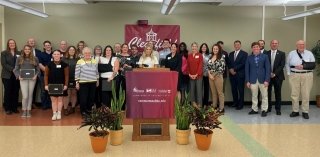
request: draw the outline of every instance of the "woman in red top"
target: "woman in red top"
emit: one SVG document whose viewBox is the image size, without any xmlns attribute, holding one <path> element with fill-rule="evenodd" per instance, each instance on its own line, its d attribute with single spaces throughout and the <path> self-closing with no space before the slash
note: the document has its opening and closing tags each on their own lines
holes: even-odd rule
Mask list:
<svg viewBox="0 0 320 157">
<path fill-rule="evenodd" d="M 190 80 L 189 82 L 190 86 L 190 101 L 192 102 L 193 106 L 200 107 L 202 106 L 202 89 L 203 91 L 202 84 L 203 64 L 203 58 L 202 54 L 198 52 L 198 44 L 195 42 L 194 41 L 191 45 L 191 51 L 188 56 L 187 63 L 188 63 L 188 67 L 187 69 Z"/>
</svg>

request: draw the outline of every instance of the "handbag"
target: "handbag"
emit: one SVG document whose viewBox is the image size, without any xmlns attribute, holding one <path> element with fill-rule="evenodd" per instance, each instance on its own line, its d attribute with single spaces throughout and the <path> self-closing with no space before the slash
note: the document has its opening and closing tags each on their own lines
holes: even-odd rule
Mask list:
<svg viewBox="0 0 320 157">
<path fill-rule="evenodd" d="M 108 81 L 108 79 L 102 79 L 101 82 L 101 90 L 104 91 L 112 91 L 112 85 L 113 79 L 112 81 Z"/>
<path fill-rule="evenodd" d="M 295 51 L 297 52 L 299 56 L 302 60 L 303 69 L 306 70 L 314 70 L 316 66 L 315 62 L 305 62 L 302 57 L 300 53 L 299 54 L 298 50 Z"/>
</svg>

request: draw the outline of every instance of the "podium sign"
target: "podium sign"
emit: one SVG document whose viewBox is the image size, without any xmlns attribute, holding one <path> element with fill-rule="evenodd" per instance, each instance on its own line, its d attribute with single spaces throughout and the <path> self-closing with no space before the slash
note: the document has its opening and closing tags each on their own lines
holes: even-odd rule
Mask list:
<svg viewBox="0 0 320 157">
<path fill-rule="evenodd" d="M 177 90 L 178 74 L 177 72 L 164 70 L 154 71 L 146 70 L 126 72 L 126 91 L 127 113 L 127 118 L 133 118 L 133 130 L 132 141 L 153 141 L 170 140 L 169 129 L 169 118 L 174 118 L 174 102 Z"/>
<path fill-rule="evenodd" d="M 174 118 L 174 102 L 177 90 L 178 73 L 174 71 L 131 71 L 126 73 L 126 92 L 127 114 L 127 118 Z"/>
</svg>

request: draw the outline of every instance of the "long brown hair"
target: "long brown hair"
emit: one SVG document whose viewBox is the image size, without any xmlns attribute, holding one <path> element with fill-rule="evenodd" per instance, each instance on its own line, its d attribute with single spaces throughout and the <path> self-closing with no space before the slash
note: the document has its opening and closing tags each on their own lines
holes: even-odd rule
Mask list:
<svg viewBox="0 0 320 157">
<path fill-rule="evenodd" d="M 37 62 L 36 64 L 35 58 L 32 52 L 31 51 L 32 51 L 32 47 L 28 45 L 25 45 L 23 49 L 20 57 L 19 58 L 19 63 L 18 61 L 19 65 L 22 65 L 25 59 L 29 58 L 30 59 L 30 63 L 36 66 Z M 26 56 L 25 51 L 24 53 L 24 49 L 27 47 L 31 48 L 30 49 L 30 52 L 29 56 Z"/>
<path fill-rule="evenodd" d="M 78 51 L 75 46 L 69 46 L 66 51 L 65 56 L 66 59 L 69 59 L 70 57 L 69 51 L 72 47 L 75 51 L 75 54 L 73 56 L 74 59 L 78 58 Z"/>
<path fill-rule="evenodd" d="M 214 44 L 212 47 L 211 51 L 212 50 L 211 54 L 212 52 L 212 55 L 210 59 L 214 56 L 213 48 L 216 46 L 217 46 L 219 50 L 217 56 L 217 60 L 220 60 L 222 57 L 222 49 L 220 45 L 218 44 Z"/>
<path fill-rule="evenodd" d="M 7 42 L 7 46 L 6 50 L 10 52 L 9 43 L 10 41 L 14 41 L 15 45 L 14 51 L 17 52 L 18 50 L 17 49 L 17 45 L 15 40 L 11 39 L 10 38 Z"/>
</svg>

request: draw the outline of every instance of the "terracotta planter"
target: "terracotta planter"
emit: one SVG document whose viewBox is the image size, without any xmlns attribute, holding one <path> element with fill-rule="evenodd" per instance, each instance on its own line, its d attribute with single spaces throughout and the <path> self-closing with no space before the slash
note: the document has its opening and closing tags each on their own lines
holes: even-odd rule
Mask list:
<svg viewBox="0 0 320 157">
<path fill-rule="evenodd" d="M 203 150 L 204 151 L 209 149 L 210 148 L 212 136 L 213 132 L 210 130 L 207 131 L 211 132 L 207 135 L 199 134 L 199 131 L 198 130 L 194 130 L 195 137 L 197 146 L 199 150 Z"/>
<path fill-rule="evenodd" d="M 108 137 L 109 133 L 107 132 L 106 131 L 107 135 L 103 137 L 98 137 L 92 136 L 90 133 L 91 144 L 92 148 L 95 153 L 101 153 L 105 152 L 107 145 L 108 141 Z"/>
<path fill-rule="evenodd" d="M 316 103 L 317 107 L 319 107 L 320 109 L 320 95 L 316 95 Z"/>
<path fill-rule="evenodd" d="M 190 129 L 188 130 L 182 130 L 176 129 L 176 142 L 181 145 L 185 145 L 189 144 Z"/>
<path fill-rule="evenodd" d="M 123 129 L 119 130 L 110 130 L 110 144 L 114 146 L 121 145 L 123 141 Z"/>
</svg>

